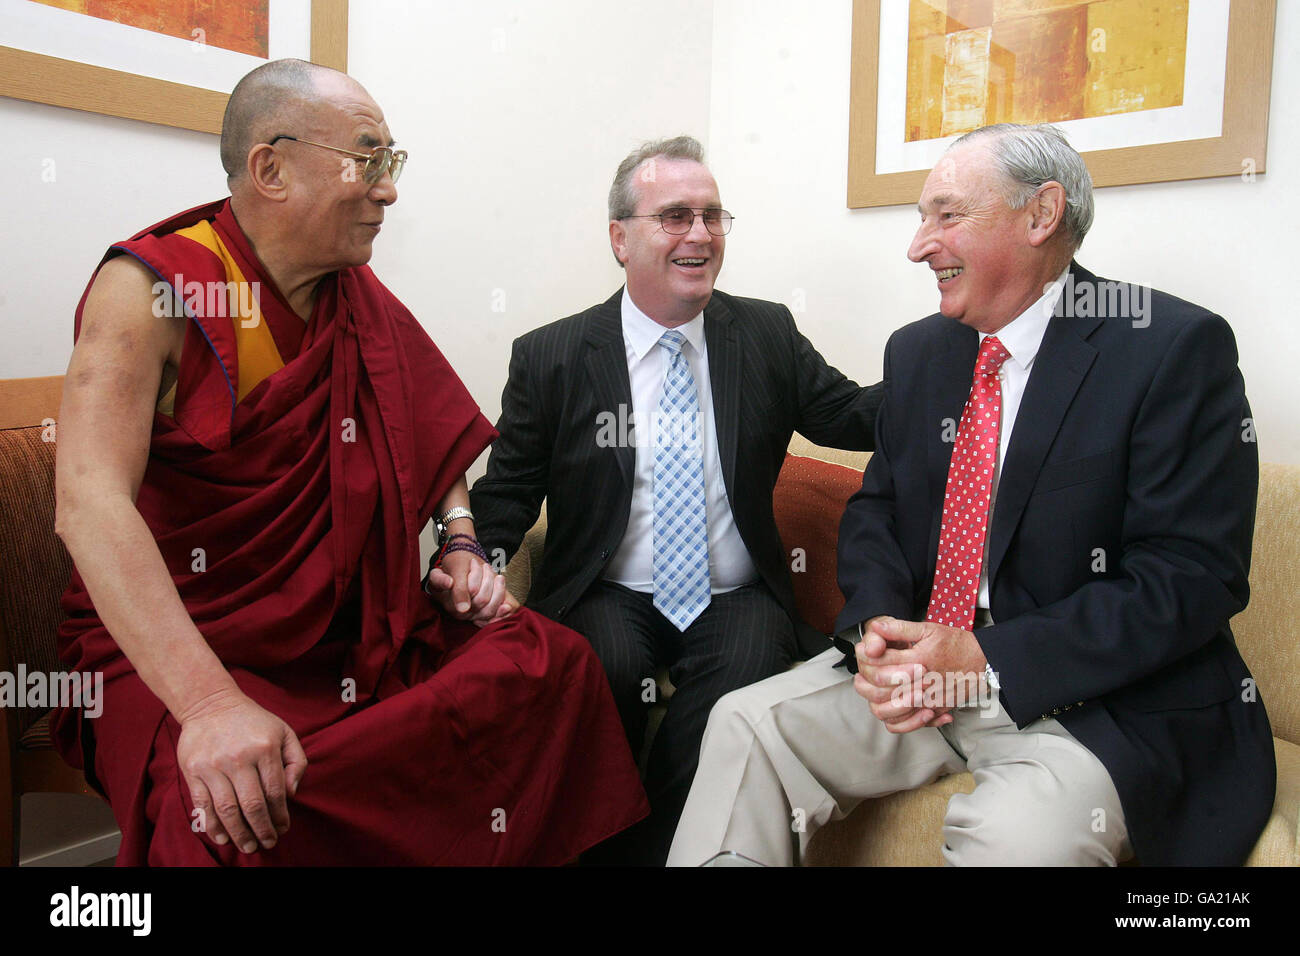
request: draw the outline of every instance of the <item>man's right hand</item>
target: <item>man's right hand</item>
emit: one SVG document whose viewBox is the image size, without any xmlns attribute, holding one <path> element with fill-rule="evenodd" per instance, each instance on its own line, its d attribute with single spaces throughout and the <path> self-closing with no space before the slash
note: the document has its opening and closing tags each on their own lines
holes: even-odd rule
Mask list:
<svg viewBox="0 0 1300 956">
<path fill-rule="evenodd" d="M 859 670 L 854 679 L 854 690 L 869 702 L 873 714 L 893 733 L 907 733 L 923 727 L 936 728 L 952 722 L 954 718 L 948 707 L 923 707 L 919 699 L 912 702 L 913 694 L 909 688 L 914 684 L 919 689 L 925 668 L 915 664 L 910 674 L 898 666 L 882 671 L 886 651 L 910 648 L 910 643 L 892 640 L 882 633 L 889 616 L 880 615 L 863 622 L 861 626 L 862 640 L 854 647 Z"/>
<path fill-rule="evenodd" d="M 270 850 L 290 825 L 287 798 L 295 794 L 307 767 L 307 757 L 297 737 L 289 725 L 239 692 L 206 699 L 178 719 L 182 728 L 177 747 L 177 759 L 205 832 L 217 846 L 232 841 L 241 852 L 253 853 L 260 847 Z"/>
</svg>

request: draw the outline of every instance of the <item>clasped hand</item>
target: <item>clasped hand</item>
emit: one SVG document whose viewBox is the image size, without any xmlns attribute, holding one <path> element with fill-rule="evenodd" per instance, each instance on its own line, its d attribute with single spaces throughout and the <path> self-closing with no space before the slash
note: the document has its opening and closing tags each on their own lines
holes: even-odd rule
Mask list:
<svg viewBox="0 0 1300 956">
<path fill-rule="evenodd" d="M 950 711 L 958 704 L 957 691 L 964 683 L 951 677 L 982 680 L 987 661 L 973 632 L 936 623 L 905 621 L 890 617 L 876 617 L 867 622 L 862 640 L 855 647 L 859 673 L 854 678 L 854 690 L 869 702 L 873 713 L 893 733 L 907 733 L 922 727 L 941 727 L 954 719 Z"/>
<path fill-rule="evenodd" d="M 518 610 L 520 604 L 507 590 L 504 576 L 498 575 L 490 565 L 471 552 L 457 551 L 443 556 L 440 566 L 430 570 L 428 581 L 430 591 L 446 613 L 460 620 L 469 620 L 479 626 L 504 618 Z"/>
</svg>

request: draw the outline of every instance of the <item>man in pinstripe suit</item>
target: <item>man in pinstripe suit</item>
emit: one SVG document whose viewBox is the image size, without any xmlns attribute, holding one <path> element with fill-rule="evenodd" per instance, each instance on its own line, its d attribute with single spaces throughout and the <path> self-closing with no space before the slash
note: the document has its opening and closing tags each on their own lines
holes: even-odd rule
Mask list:
<svg viewBox="0 0 1300 956">
<path fill-rule="evenodd" d="M 479 537 L 485 547 L 513 555 L 547 499 L 548 525 L 544 559 L 529 596 L 529 605 L 588 636 L 605 667 L 634 753 L 641 751 L 658 668 L 667 667 L 675 692 L 649 754 L 645 782 L 653 810 L 648 820 L 607 844 L 602 861 L 662 865 L 697 764 L 700 739 L 716 699 L 830 647 L 828 639 L 800 620 L 773 515 L 772 492 L 794 429 L 821 444 L 870 451 L 881 386 L 862 388 L 828 365 L 798 330 L 785 306 L 713 291 L 731 222 L 694 138 L 649 142 L 622 161 L 609 196 L 612 251 L 627 273 L 627 285 L 604 303 L 534 331 L 516 340 L 487 474 L 470 493 Z M 689 418 L 692 425 L 684 454 L 664 457 L 665 435 Z M 666 488 L 682 493 L 669 512 Z"/>
</svg>

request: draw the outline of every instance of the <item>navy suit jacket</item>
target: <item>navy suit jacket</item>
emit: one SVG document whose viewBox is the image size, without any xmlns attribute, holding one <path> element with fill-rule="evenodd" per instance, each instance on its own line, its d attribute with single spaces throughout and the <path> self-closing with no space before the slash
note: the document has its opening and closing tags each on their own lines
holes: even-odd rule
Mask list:
<svg viewBox="0 0 1300 956">
<path fill-rule="evenodd" d="M 1135 854 L 1145 864 L 1237 865 L 1248 855 L 1269 817 L 1277 773 L 1269 722 L 1227 622 L 1246 605 L 1258 475 L 1257 448 L 1243 421 L 1250 417 L 1232 331 L 1223 319 L 1193 304 L 1153 290 L 1145 316 L 1104 316 L 1126 293 L 1131 309 L 1139 288 L 1101 280 L 1072 263 L 1073 298 L 1049 323 L 1024 393 L 1000 477 L 987 547 L 992 626 L 977 631 L 979 643 L 1000 680 L 1002 705 L 1019 728 L 1053 715 L 1106 766 L 1119 792 Z M 885 396 L 877 423 L 877 448 L 841 522 L 838 577 L 847 602 L 836 627 L 841 629 L 880 614 L 923 620 L 935 571 L 941 507 L 952 446 L 945 420 L 958 421 L 970 389 L 978 343 L 977 332 L 937 313 L 896 331 L 885 350 Z M 1078 316 L 1081 296 L 1092 296 L 1094 318 Z"/>
<path fill-rule="evenodd" d="M 636 447 L 597 441 L 601 415 L 617 417 L 620 406 L 630 412 L 632 399 L 622 327 L 621 289 L 606 302 L 523 335 L 514 344 L 498 429 L 485 474 L 470 492 L 478 538 L 490 552 L 498 548 L 512 556 L 546 500 L 548 524 L 543 562 L 529 595 L 528 604 L 545 615 L 561 619 L 599 577 L 624 537 L 631 506 Z M 787 555 L 780 540 L 773 513 L 773 492 L 793 430 L 822 445 L 870 451 L 882 386 L 861 387 L 830 366 L 798 330 L 788 309 L 777 303 L 733 296 L 716 290 L 703 312 L 720 466 L 736 526 L 758 572 L 793 621 L 801 652 L 808 657 L 830 648 L 829 639 L 802 620 L 796 608 Z"/>
</svg>

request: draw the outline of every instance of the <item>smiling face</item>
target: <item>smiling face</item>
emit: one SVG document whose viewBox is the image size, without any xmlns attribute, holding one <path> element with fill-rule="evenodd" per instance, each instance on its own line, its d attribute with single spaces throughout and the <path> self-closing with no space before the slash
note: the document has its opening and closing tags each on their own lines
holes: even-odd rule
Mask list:
<svg viewBox="0 0 1300 956">
<path fill-rule="evenodd" d="M 295 230 L 304 244 L 305 260 L 327 271 L 368 263 L 386 208 L 397 200 L 397 191 L 387 171 L 375 184 L 366 184 L 363 175 L 364 160 L 353 160 L 339 152 L 281 139 L 275 148 L 284 150 L 286 177 L 290 187 L 287 199 Z M 301 129 L 288 131 L 299 138 L 367 155 L 375 147 L 394 143 L 380 108 L 358 84 L 343 75 L 329 76 L 320 84 L 320 99 L 307 114 Z"/>
<path fill-rule="evenodd" d="M 940 294 L 940 313 L 983 332 L 994 332 L 1017 317 L 1043 294 L 1043 276 L 1055 277 L 1060 267 L 1044 260 L 1044 249 L 1034 227 L 1035 202 L 1019 210 L 1010 209 L 1004 197 L 1004 176 L 985 145 L 972 143 L 957 147 L 944 156 L 926 179 L 918 206 L 922 221 L 907 253 L 912 261 L 925 263 L 934 272 Z"/>
<path fill-rule="evenodd" d="M 708 303 L 723 260 L 726 238 L 709 234 L 701 217 L 697 215 L 689 232 L 683 235 L 669 235 L 655 219 L 632 219 L 610 222 L 610 237 L 615 254 L 626 268 L 628 293 L 639 308 L 662 326 L 673 327 L 691 321 Z M 639 195 L 635 211 L 638 216 L 653 215 L 676 205 L 698 210 L 721 207 L 717 184 L 705 166 L 693 161 L 657 157 L 638 168 L 632 176 Z"/>
</svg>

